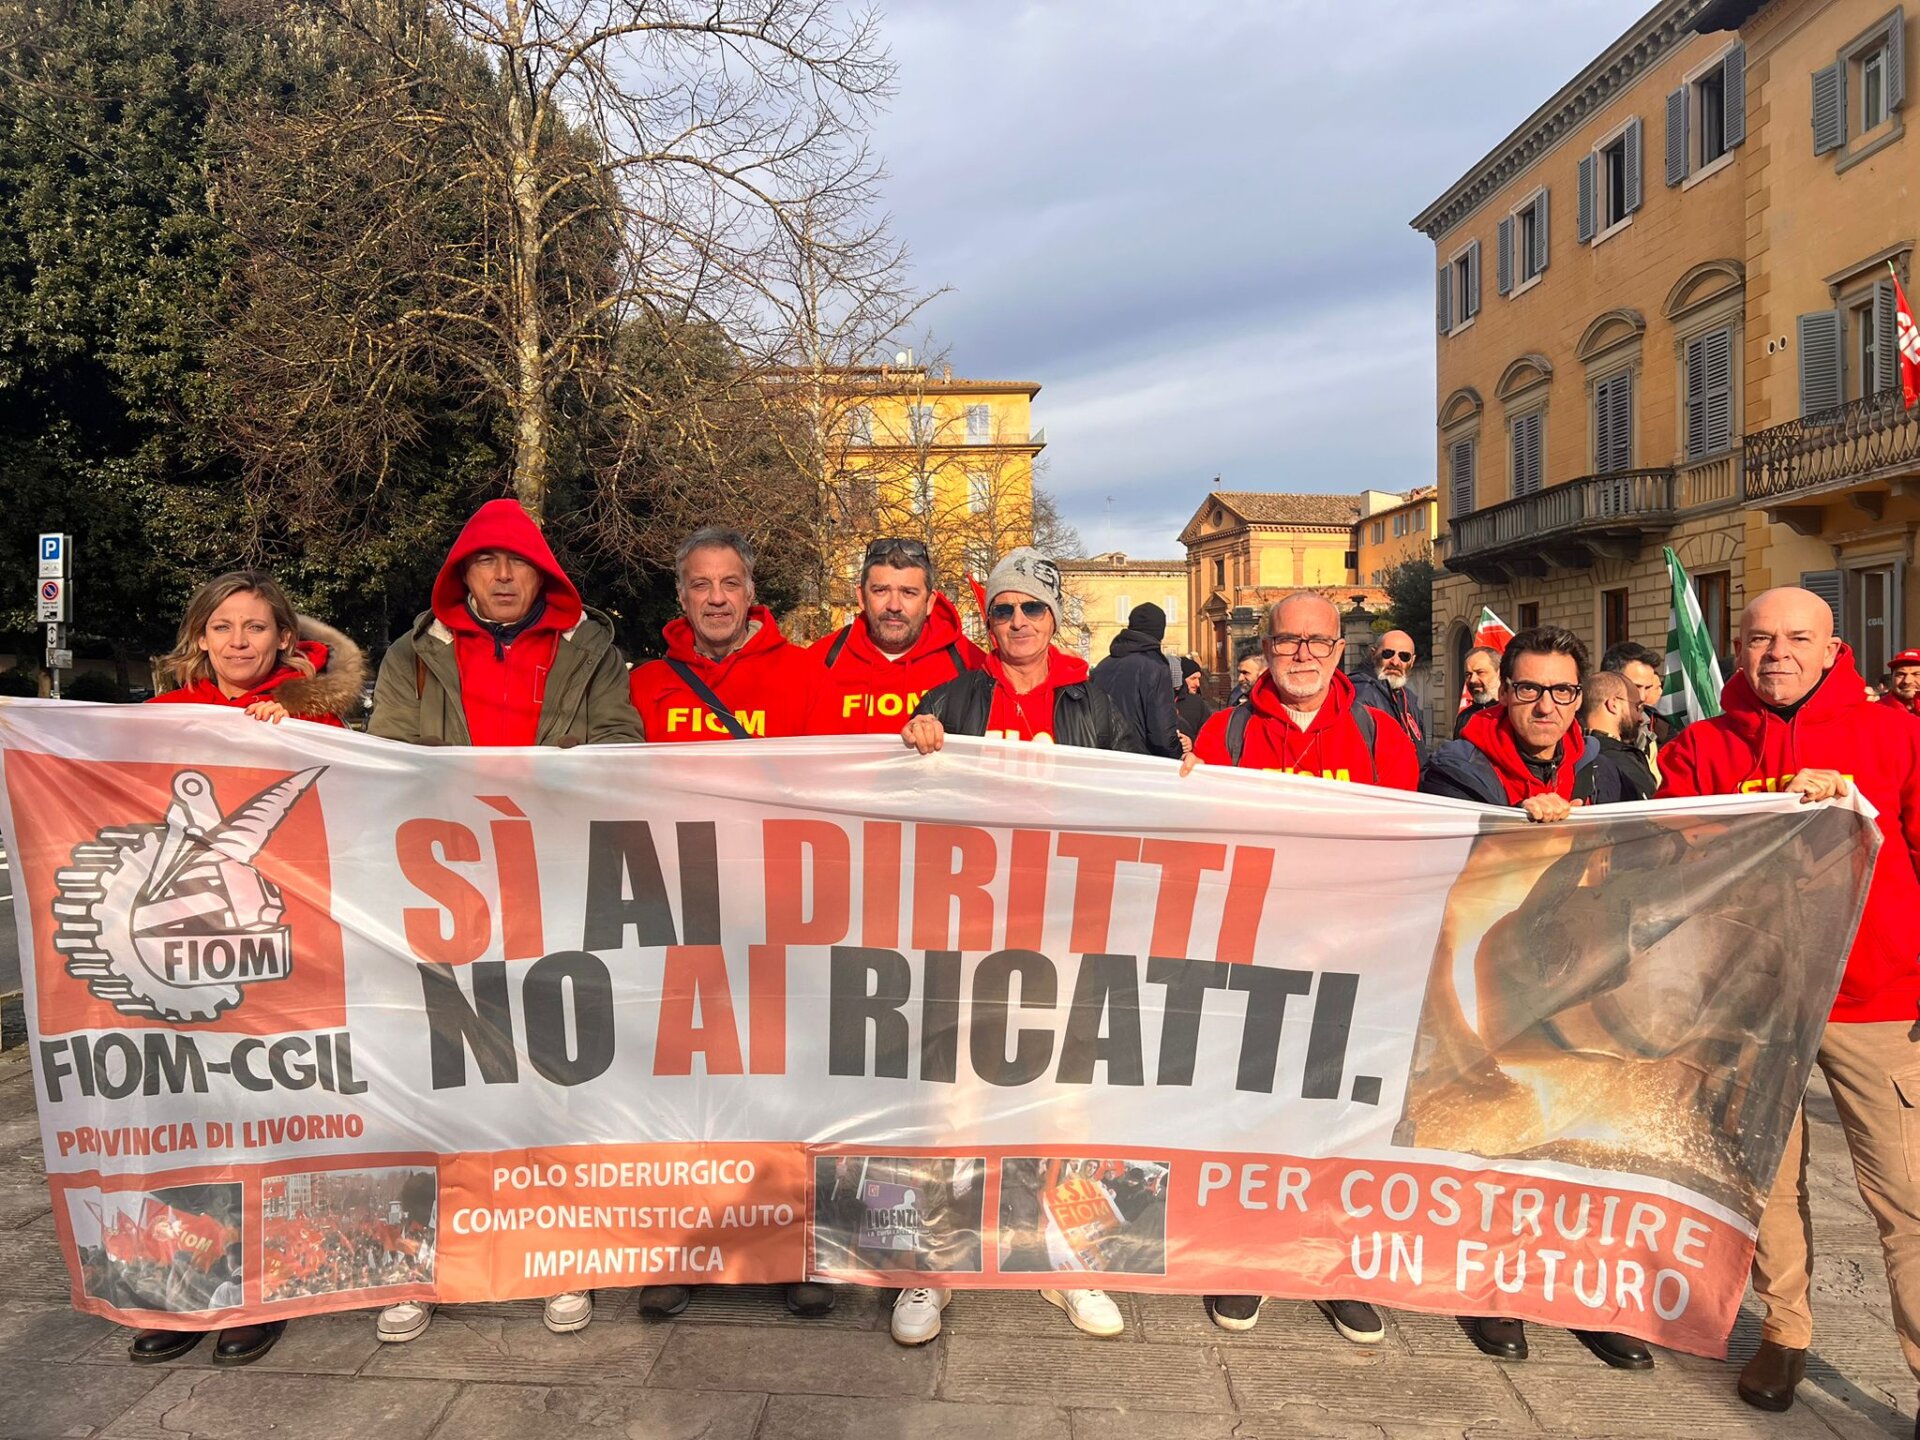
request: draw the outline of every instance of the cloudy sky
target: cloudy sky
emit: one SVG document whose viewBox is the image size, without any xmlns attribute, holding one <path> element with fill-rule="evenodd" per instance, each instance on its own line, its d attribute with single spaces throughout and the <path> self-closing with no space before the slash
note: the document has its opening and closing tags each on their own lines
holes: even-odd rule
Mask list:
<svg viewBox="0 0 1920 1440">
<path fill-rule="evenodd" d="M 1176 536 L 1218 474 L 1225 489 L 1404 490 L 1433 480 L 1432 246 L 1406 222 L 1646 10 L 1649 0 L 1188 0 L 889 0 L 884 32 L 899 69 L 899 93 L 875 133 L 889 168 L 888 202 L 923 287 L 950 286 L 924 316 L 959 374 L 1041 382 L 1034 423 L 1047 429 L 1046 477 L 1091 550 L 1179 556 Z"/>
</svg>

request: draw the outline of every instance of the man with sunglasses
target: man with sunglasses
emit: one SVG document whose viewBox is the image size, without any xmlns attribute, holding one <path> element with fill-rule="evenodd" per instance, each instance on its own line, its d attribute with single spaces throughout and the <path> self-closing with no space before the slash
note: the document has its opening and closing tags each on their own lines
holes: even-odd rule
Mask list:
<svg viewBox="0 0 1920 1440">
<path fill-rule="evenodd" d="M 1438 748 L 1428 760 L 1419 784 L 1421 792 L 1523 810 L 1533 822 L 1563 821 L 1577 805 L 1633 800 L 1616 773 L 1600 764 L 1600 746 L 1583 734 L 1577 721 L 1590 666 L 1587 648 L 1572 632 L 1556 626 L 1539 626 L 1512 636 L 1501 656 L 1498 704 L 1470 718 L 1460 737 Z M 1529 1355 L 1524 1322 L 1502 1316 L 1466 1317 L 1467 1332 L 1478 1349 L 1495 1358 L 1519 1360 Z M 1643 1341 L 1612 1332 L 1573 1330 L 1576 1337 L 1611 1367 L 1636 1370 L 1651 1369 L 1654 1360 Z"/>
<path fill-rule="evenodd" d="M 916 539 L 880 538 L 866 549 L 858 589 L 862 612 L 847 625 L 817 641 L 809 650 L 822 669 L 804 733 L 816 735 L 895 734 L 912 717 L 926 691 L 982 665 L 986 656 L 962 632 L 959 612 L 937 588 L 927 545 Z"/>
<path fill-rule="evenodd" d="M 1423 732 L 1417 713 L 1406 690 L 1410 669 L 1416 658 L 1413 639 L 1408 632 L 1396 629 L 1382 634 L 1373 651 L 1373 673 L 1354 680 L 1356 695 L 1360 702 L 1391 716 L 1416 747 L 1423 741 Z"/>
<path fill-rule="evenodd" d="M 1058 565 L 1031 548 L 1019 548 L 1001 558 L 986 585 L 990 652 L 982 668 L 948 681 L 923 697 L 919 711 L 902 731 L 903 743 L 924 756 L 942 749 L 947 733 L 1146 754 L 1144 742 L 1101 689 L 1091 682 L 1082 663 L 1053 648 L 1052 641 L 1063 619 L 1064 597 Z M 1042 1297 L 1063 1311 L 1077 1330 L 1108 1338 L 1122 1333 L 1124 1317 L 1105 1290 L 1086 1288 L 1042 1289 Z M 920 1326 L 911 1333 L 931 1336 L 939 1327 L 937 1311 L 946 1304 L 947 1291 L 923 1288 L 896 1302 L 896 1338 L 905 1326 L 901 1305 L 934 1310 L 930 1330 Z"/>
<path fill-rule="evenodd" d="M 1265 671 L 1255 676 L 1247 700 L 1208 719 L 1194 745 L 1194 758 L 1204 764 L 1271 770 L 1412 791 L 1418 780 L 1418 761 L 1412 743 L 1390 715 L 1361 703 L 1340 665 L 1344 652 L 1339 611 L 1329 599 L 1309 591 L 1285 596 L 1264 613 L 1260 628 Z M 1315 1302 L 1332 1325 L 1351 1342 L 1374 1345 L 1384 1339 L 1385 1327 L 1377 1309 L 1366 1302 L 1340 1299 Z M 1216 1325 L 1234 1333 L 1253 1329 L 1265 1297 L 1255 1293 L 1206 1296 L 1206 1309 Z"/>
</svg>

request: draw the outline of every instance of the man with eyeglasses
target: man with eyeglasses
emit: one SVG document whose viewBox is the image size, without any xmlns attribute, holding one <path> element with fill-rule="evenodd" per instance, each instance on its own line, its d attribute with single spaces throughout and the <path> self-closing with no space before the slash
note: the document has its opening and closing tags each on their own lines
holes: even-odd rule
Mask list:
<svg viewBox="0 0 1920 1440">
<path fill-rule="evenodd" d="M 1099 687 L 1091 683 L 1082 664 L 1051 646 L 1063 619 L 1064 595 L 1058 566 L 1031 547 L 1010 551 L 993 569 L 986 586 L 990 652 L 982 668 L 950 680 L 923 696 L 919 711 L 902 731 L 903 744 L 925 756 L 942 749 L 947 733 L 1144 754 L 1145 743 Z M 1039 1292 L 1084 1333 L 1107 1338 L 1121 1333 L 1124 1321 L 1118 1306 L 1103 1289 L 1059 1288 Z M 929 1288 L 908 1292 L 896 1305 L 895 1338 L 908 1323 L 898 1312 L 904 1306 L 913 1314 L 913 1343 L 939 1333 L 939 1316 L 950 1291 Z"/>
<path fill-rule="evenodd" d="M 664 627 L 668 655 L 635 667 L 630 676 L 631 695 L 648 742 L 681 743 L 789 737 L 804 734 L 820 670 L 806 650 L 787 641 L 770 610 L 756 601 L 754 545 L 742 533 L 718 527 L 705 527 L 688 536 L 676 553 L 677 593 L 683 613 Z"/>
<path fill-rule="evenodd" d="M 1913 1042 L 1920 992 L 1915 933 L 1920 910 L 1920 730 L 1886 705 L 1868 701 L 1852 650 L 1835 635 L 1833 613 L 1824 598 L 1798 587 L 1781 587 L 1756 596 L 1740 619 L 1740 665 L 1722 689 L 1722 715 L 1687 725 L 1663 751 L 1662 797 L 1761 792 L 1798 793 L 1806 802 L 1847 795 L 1855 786 L 1875 809 L 1881 837 L 1866 901 L 1816 1055 L 1841 1123 L 1861 1194 L 1879 1229 L 1895 1324 L 1909 1368 L 1920 1377 L 1920 1181 L 1915 1178 L 1915 1114 L 1920 1101 L 1920 1047 Z M 1752 1270 L 1753 1289 L 1765 1308 L 1759 1349 L 1741 1371 L 1736 1390 L 1747 1404 L 1766 1411 L 1787 1411 L 1804 1372 L 1814 1326 L 1808 1299 L 1812 1241 L 1806 1165 L 1805 1115 L 1792 1127 L 1758 1230 Z"/>
<path fill-rule="evenodd" d="M 1266 671 L 1256 679 L 1246 701 L 1209 719 L 1195 743 L 1194 759 L 1209 765 L 1271 770 L 1412 791 L 1418 779 L 1418 760 L 1412 742 L 1388 714 L 1362 703 L 1340 665 L 1344 652 L 1339 610 L 1323 596 L 1303 591 L 1286 597 L 1268 609 L 1260 622 Z M 1315 1302 L 1333 1326 L 1352 1342 L 1372 1345 L 1384 1339 L 1385 1327 L 1376 1307 L 1362 1301 L 1340 1299 Z M 1256 1326 L 1263 1295 L 1223 1294 L 1206 1297 L 1207 1310 L 1217 1327 L 1242 1333 Z"/>
<path fill-rule="evenodd" d="M 1424 738 L 1418 716 L 1406 689 L 1411 667 L 1416 658 L 1413 639 L 1408 632 L 1396 629 L 1382 634 L 1373 651 L 1373 673 L 1354 680 L 1357 698 L 1363 703 L 1391 716 L 1417 748 Z"/>
<path fill-rule="evenodd" d="M 896 734 L 914 714 L 925 692 L 984 663 L 984 653 L 963 634 L 958 610 L 936 587 L 933 566 L 926 544 L 916 539 L 880 538 L 867 547 L 857 588 L 862 611 L 848 624 L 815 642 L 809 652 L 822 668 L 804 733 L 816 735 Z"/>
<path fill-rule="evenodd" d="M 1439 748 L 1428 759 L 1419 784 L 1421 792 L 1523 810 L 1531 821 L 1548 823 L 1564 820 L 1575 806 L 1630 799 L 1616 773 L 1600 765 L 1600 745 L 1584 736 L 1577 721 L 1589 669 L 1589 651 L 1575 634 L 1558 626 L 1539 626 L 1513 635 L 1501 656 L 1498 705 L 1470 718 L 1459 738 Z M 1466 1317 L 1467 1332 L 1478 1349 L 1494 1358 L 1520 1360 L 1530 1353 L 1523 1321 L 1504 1317 Z M 1654 1359 L 1643 1341 L 1613 1332 L 1577 1330 L 1572 1332 L 1600 1359 L 1616 1369 L 1651 1369 Z"/>
</svg>

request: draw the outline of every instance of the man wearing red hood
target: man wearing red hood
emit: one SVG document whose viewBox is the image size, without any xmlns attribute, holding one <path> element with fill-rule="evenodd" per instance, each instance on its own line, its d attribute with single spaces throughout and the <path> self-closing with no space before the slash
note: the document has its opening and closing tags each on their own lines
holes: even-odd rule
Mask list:
<svg viewBox="0 0 1920 1440">
<path fill-rule="evenodd" d="M 1358 703 L 1353 685 L 1340 668 L 1344 650 L 1339 613 L 1330 600 L 1309 591 L 1285 596 L 1263 615 L 1261 645 L 1267 668 L 1254 681 L 1246 700 L 1209 718 L 1194 743 L 1194 759 L 1206 764 L 1270 770 L 1411 791 L 1417 785 L 1419 768 L 1415 747 L 1394 716 Z M 1384 1322 L 1373 1305 L 1339 1298 L 1315 1303 L 1335 1328 L 1355 1344 L 1378 1344 L 1385 1336 Z M 1216 1326 L 1241 1333 L 1255 1327 L 1264 1296 L 1224 1293 L 1207 1297 L 1206 1307 Z"/>
<path fill-rule="evenodd" d="M 676 556 L 677 591 L 683 614 L 664 627 L 668 656 L 636 667 L 631 674 L 631 695 L 648 742 L 678 743 L 803 736 L 820 669 L 806 650 L 787 641 L 769 609 L 756 603 L 753 545 L 743 534 L 715 526 L 694 531 L 680 546 Z"/>
<path fill-rule="evenodd" d="M 627 691 L 625 666 L 607 616 L 586 608 L 535 524 L 516 500 L 502 499 L 485 503 L 464 526 L 436 580 L 429 609 L 389 648 L 378 673 L 369 732 L 409 743 L 492 746 L 517 746 L 636 742 L 642 737 Z"/>
<path fill-rule="evenodd" d="M 859 583 L 861 614 L 846 626 L 816 642 L 809 650 L 823 670 L 805 733 L 818 735 L 896 734 L 911 717 L 925 692 L 985 663 L 983 653 L 961 631 L 959 614 L 949 599 L 935 588 L 931 561 L 925 544 L 914 539 L 876 539 L 866 551 Z"/>
<path fill-rule="evenodd" d="M 1920 961 L 1915 961 L 1920 912 L 1920 730 L 1892 707 L 1868 701 L 1851 650 L 1835 636 L 1832 611 L 1824 600 L 1804 588 L 1782 587 L 1761 593 L 1741 616 L 1740 667 L 1722 689 L 1722 716 L 1690 725 L 1662 751 L 1662 797 L 1784 791 L 1817 801 L 1858 790 L 1875 806 L 1882 838 L 1858 929 L 1817 1054 L 1852 1155 L 1858 1186 L 1880 1232 L 1897 1330 L 1910 1368 L 1920 1377 L 1920 1182 L 1915 1179 L 1920 1142 L 1920 1048 L 1914 1041 L 1920 1010 Z M 1752 1275 L 1755 1292 L 1767 1307 L 1760 1348 L 1740 1374 L 1738 1394 L 1757 1409 L 1785 1411 L 1804 1372 L 1813 1323 L 1808 1303 L 1811 1239 L 1803 1117 L 1790 1134 L 1759 1229 Z"/>
<path fill-rule="evenodd" d="M 502 498 L 483 505 L 463 528 L 436 580 L 430 608 L 386 651 L 376 683 L 369 733 L 409 743 L 490 746 L 546 746 L 637 742 L 641 736 L 626 684 L 626 669 L 607 616 L 586 608 L 538 529 L 517 501 Z M 433 1303 L 412 1301 L 390 1306 L 378 1317 L 377 1338 L 388 1343 L 409 1342 L 425 1332 L 433 1314 Z M 591 1323 L 593 1308 L 590 1292 L 567 1292 L 547 1299 L 543 1320 L 556 1334 L 579 1331 Z"/>
</svg>

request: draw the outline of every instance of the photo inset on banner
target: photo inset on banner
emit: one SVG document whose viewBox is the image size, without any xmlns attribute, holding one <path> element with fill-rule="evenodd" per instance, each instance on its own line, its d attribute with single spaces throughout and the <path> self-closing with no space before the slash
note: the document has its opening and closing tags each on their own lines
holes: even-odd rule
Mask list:
<svg viewBox="0 0 1920 1440">
<path fill-rule="evenodd" d="M 150 1190 L 73 1189 L 67 1193 L 67 1205 L 86 1294 L 120 1308 L 185 1313 L 233 1308 L 243 1304 L 245 1239 L 242 1211 L 243 1190 L 240 1184 L 202 1184 Z"/>
<path fill-rule="evenodd" d="M 985 1163 L 981 1158 L 821 1155 L 815 1157 L 814 1269 L 818 1273 L 888 1271 L 939 1273 L 979 1273 L 983 1267 L 982 1229 Z"/>
<path fill-rule="evenodd" d="M 437 1173 L 433 1168 L 400 1167 L 365 1171 L 326 1171 L 271 1177 L 263 1181 L 263 1299 L 268 1301 L 433 1282 L 436 1245 Z"/>
<path fill-rule="evenodd" d="M 1170 1164 L 1161 1160 L 1124 1158 L 1015 1157 L 1001 1162 L 999 1213 L 999 1268 L 1002 1272 L 1031 1273 L 1078 1271 L 1149 1275 L 1166 1273 L 1166 1208 Z"/>
<path fill-rule="evenodd" d="M 1395 1144 L 1503 1159 L 1553 1160 L 1662 1178 L 1701 1192 L 1757 1221 L 1800 1099 L 1858 918 L 1854 896 L 1865 892 L 1856 816 L 1809 807 L 1799 825 L 1784 833 L 1777 816 L 1527 826 L 1481 835 L 1447 898 Z"/>
</svg>

